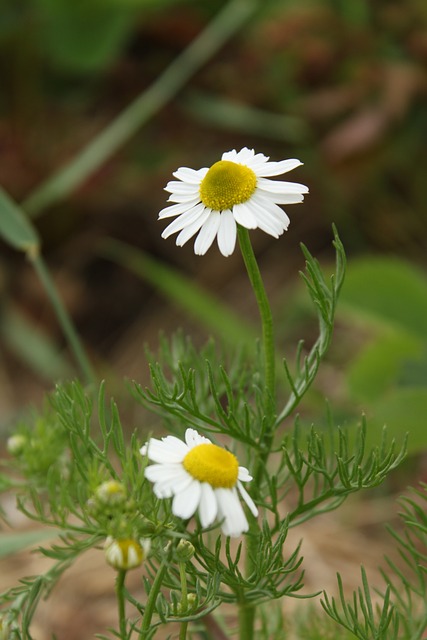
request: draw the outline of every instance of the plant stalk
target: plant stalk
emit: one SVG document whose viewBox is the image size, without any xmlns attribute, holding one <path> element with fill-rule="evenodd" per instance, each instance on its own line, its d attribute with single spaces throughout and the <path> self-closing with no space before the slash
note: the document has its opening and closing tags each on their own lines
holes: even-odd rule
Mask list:
<svg viewBox="0 0 427 640">
<path fill-rule="evenodd" d="M 126 570 L 119 570 L 117 574 L 116 581 L 116 593 L 118 605 L 119 625 L 120 635 L 122 640 L 126 640 L 127 636 L 125 607 L 124 586 L 126 575 Z"/>
<path fill-rule="evenodd" d="M 28 252 L 27 255 L 37 274 L 42 284 L 51 303 L 63 331 L 75 356 L 77 362 L 87 383 L 94 383 L 96 379 L 95 375 L 81 342 L 68 313 L 60 297 L 48 270 L 43 259 L 38 251 Z"/>
</svg>

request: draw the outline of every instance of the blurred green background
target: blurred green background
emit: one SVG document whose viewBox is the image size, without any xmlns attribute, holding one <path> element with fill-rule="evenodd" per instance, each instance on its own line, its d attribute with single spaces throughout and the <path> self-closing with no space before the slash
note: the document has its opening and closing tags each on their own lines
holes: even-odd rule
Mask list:
<svg viewBox="0 0 427 640">
<path fill-rule="evenodd" d="M 167 200 L 163 187 L 178 166 L 207 167 L 226 150 L 248 146 L 275 159 L 299 157 L 305 165 L 289 178 L 310 185 L 310 194 L 302 206 L 290 208 L 291 228 L 278 242 L 257 231 L 251 234 L 277 320 L 277 341 L 283 353 L 292 355 L 296 339 L 304 338 L 308 346 L 315 337 L 315 322 L 297 273 L 305 265 L 298 244 L 303 241 L 332 274 L 331 224 L 335 222 L 348 253 L 349 265 L 333 346 L 307 408 L 308 417 L 324 412 L 322 396 L 330 398 L 342 423 L 352 423 L 365 411 L 375 438 L 385 421 L 399 439 L 409 430 L 411 451 L 425 450 L 427 405 L 427 5 L 425 0 L 235 0 L 230 2 L 163 0 L 2 0 L 0 20 L 0 181 L 4 190 L 30 214 L 41 238 L 44 258 L 99 374 L 118 386 L 123 376 L 147 379 L 143 343 L 157 344 L 159 328 L 168 333 L 182 326 L 200 342 L 212 333 L 232 342 L 237 327 L 257 327 L 257 313 L 238 252 L 225 260 L 214 247 L 203 259 L 194 255 L 191 242 L 180 250 L 171 239 L 163 242 L 157 214 Z M 75 366 L 46 295 L 24 255 L 2 241 L 0 248 L 0 427 L 5 433 L 17 414 L 31 403 L 40 406 L 44 392 L 59 378 L 76 375 Z M 68 162 L 165 73 L 166 97 L 124 142 L 68 193 L 59 191 L 41 205 L 34 196 L 49 177 Z M 167 71 L 194 40 L 212 27 L 212 34 L 187 56 L 188 77 L 178 83 L 179 68 Z M 209 52 L 210 41 L 216 36 L 218 46 Z"/>
</svg>

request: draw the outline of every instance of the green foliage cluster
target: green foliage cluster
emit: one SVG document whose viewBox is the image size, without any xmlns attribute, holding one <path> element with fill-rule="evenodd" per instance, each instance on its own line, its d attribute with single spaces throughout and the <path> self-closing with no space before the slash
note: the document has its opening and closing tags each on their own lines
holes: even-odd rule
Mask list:
<svg viewBox="0 0 427 640">
<path fill-rule="evenodd" d="M 25 579 L 1 595 L 3 618 L 17 639 L 31 638 L 31 621 L 41 598 L 46 598 L 62 574 L 79 556 L 92 547 L 102 549 L 106 540 L 151 540 L 151 549 L 145 564 L 145 600 L 136 599 L 124 586 L 125 571 L 119 572 L 116 584 L 119 605 L 120 627 L 115 634 L 122 638 L 152 639 L 161 625 L 179 621 L 183 639 L 189 622 L 199 629 L 221 603 L 235 604 L 240 613 L 240 637 L 270 640 L 283 636 L 280 614 L 270 617 L 267 608 L 286 597 L 309 598 L 316 594 L 303 594 L 302 546 L 288 547 L 288 528 L 339 506 L 350 493 L 378 485 L 401 461 L 405 451 L 395 451 L 394 443 L 366 449 L 366 423 L 362 423 L 356 435 L 335 425 L 331 415 L 327 428 L 303 429 L 296 416 L 293 428 L 283 429 L 284 409 L 268 420 L 271 401 L 263 391 L 259 363 L 245 359 L 243 352 L 228 358 L 216 350 L 213 341 L 200 351 L 180 334 L 169 342 L 164 339 L 156 359 L 151 354 L 152 387 L 145 389 L 134 383 L 131 389 L 135 399 L 161 416 L 168 430 L 180 435 L 188 425 L 210 435 L 214 441 L 226 437 L 241 462 L 248 465 L 255 477 L 250 491 L 261 512 L 259 522 L 251 515 L 247 544 L 234 545 L 216 532 L 216 524 L 203 531 L 197 519 L 193 527 L 173 515 L 169 501 L 156 499 L 144 474 L 145 462 L 139 451 L 145 435 L 139 427 L 128 439 L 115 402 L 107 403 L 104 384 L 97 395 L 77 382 L 56 387 L 42 416 L 18 428 L 16 435 L 22 437 L 12 461 L 3 461 L 17 497 L 18 508 L 30 519 L 53 528 L 60 541 L 40 546 L 38 551 L 53 561 L 46 574 Z M 378 606 L 373 604 L 371 590 L 362 569 L 362 587 L 348 604 L 339 577 L 340 601 L 324 595 L 323 606 L 330 618 L 357 638 L 413 640 L 423 624 L 425 597 L 425 569 L 421 568 L 424 555 L 417 543 L 426 541 L 427 529 L 424 511 L 414 499 L 407 502 L 404 517 L 409 533 L 395 536 L 407 564 L 416 576 L 415 582 L 390 561 L 384 575 L 387 586 Z M 307 262 L 306 283 L 319 315 L 319 340 L 303 360 L 298 348 L 296 372 L 291 375 L 288 364 L 289 396 L 283 406 L 295 408 L 309 387 L 332 332 L 336 297 L 342 282 L 343 251 L 336 236 L 337 276 L 327 283 L 315 259 L 304 249 Z M 99 487 L 110 480 L 120 484 L 124 492 L 120 499 L 100 498 Z M 176 545 L 186 539 L 195 552 L 180 560 Z M 306 627 L 306 637 L 316 639 L 323 623 Z M 261 626 L 254 636 L 253 617 L 259 607 Z M 134 613 L 122 616 L 126 600 Z M 331 631 L 330 638 L 338 638 L 337 631 Z M 403 594 L 398 582 L 404 581 Z"/>
</svg>

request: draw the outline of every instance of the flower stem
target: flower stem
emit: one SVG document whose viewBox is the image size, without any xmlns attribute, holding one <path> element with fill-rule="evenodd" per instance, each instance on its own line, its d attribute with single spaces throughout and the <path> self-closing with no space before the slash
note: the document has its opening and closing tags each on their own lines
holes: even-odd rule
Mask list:
<svg viewBox="0 0 427 640">
<path fill-rule="evenodd" d="M 142 640 L 146 640 L 149 636 L 152 618 L 154 613 L 156 601 L 162 585 L 163 579 L 167 566 L 167 561 L 163 560 L 158 570 L 150 589 L 143 617 L 139 639 Z"/>
<path fill-rule="evenodd" d="M 246 602 L 240 604 L 238 613 L 239 617 L 239 640 L 253 640 L 254 636 L 255 606 Z"/>
<path fill-rule="evenodd" d="M 48 270 L 39 252 L 35 251 L 33 252 L 28 252 L 27 256 L 32 264 L 47 294 L 64 333 L 85 378 L 87 383 L 93 383 L 96 378 L 83 347 L 68 313 L 60 297 Z"/>
<path fill-rule="evenodd" d="M 187 579 L 185 566 L 185 562 L 179 562 L 179 569 L 181 585 L 181 614 L 185 616 L 187 609 L 188 603 Z M 181 624 L 179 636 L 179 640 L 186 640 L 188 622 L 184 620 Z"/>
<path fill-rule="evenodd" d="M 271 418 L 274 413 L 275 407 L 275 356 L 274 343 L 273 320 L 270 306 L 256 258 L 250 241 L 249 232 L 246 228 L 238 225 L 237 229 L 240 248 L 247 271 L 257 302 L 261 319 L 262 327 L 262 342 L 263 352 L 265 385 L 264 394 L 266 414 Z"/>
<path fill-rule="evenodd" d="M 127 636 L 126 624 L 125 603 L 124 590 L 124 586 L 126 575 L 126 570 L 119 570 L 117 574 L 116 581 L 116 591 L 118 606 L 119 622 L 120 636 L 122 640 L 126 640 Z"/>
</svg>

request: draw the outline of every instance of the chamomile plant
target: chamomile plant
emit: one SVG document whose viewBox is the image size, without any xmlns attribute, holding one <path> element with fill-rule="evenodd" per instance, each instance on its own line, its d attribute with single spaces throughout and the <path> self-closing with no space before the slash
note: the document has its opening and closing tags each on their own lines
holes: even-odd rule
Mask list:
<svg viewBox="0 0 427 640">
<path fill-rule="evenodd" d="M 146 408 L 139 424 L 122 425 L 118 404 L 106 398 L 106 385 L 102 383 L 97 394 L 77 382 L 59 385 L 50 396 L 43 416 L 19 426 L 9 440 L 10 459 L 4 462 L 7 490 L 16 492 L 18 508 L 30 519 L 52 527 L 58 539 L 38 549 L 53 562 L 45 574 L 26 578 L 1 595 L 0 637 L 31 638 L 32 622 L 40 600 L 48 596 L 63 573 L 88 549 L 96 548 L 114 573 L 118 623 L 110 638 L 149 640 L 160 633 L 184 640 L 197 637 L 211 639 L 270 640 L 295 637 L 283 603 L 286 598 L 309 598 L 316 595 L 304 592 L 303 543 L 288 544 L 289 528 L 339 507 L 350 494 L 379 485 L 401 461 L 405 453 L 385 438 L 377 448 L 366 448 L 367 425 L 363 420 L 356 435 L 329 420 L 327 426 L 304 428 L 295 412 L 314 380 L 332 338 L 336 307 L 345 272 L 345 253 L 335 228 L 333 242 L 336 253 L 335 274 L 328 279 L 306 247 L 302 247 L 306 262 L 303 279 L 318 317 L 319 335 L 307 352 L 299 342 L 293 360 L 284 360 L 280 377 L 275 372 L 281 357 L 275 346 L 272 312 L 250 238 L 250 230 L 258 228 L 278 239 L 291 220 L 281 207 L 301 203 L 308 190 L 303 184 L 275 179 L 301 165 L 297 159 L 272 161 L 261 153 L 246 148 L 226 152 L 208 169 L 179 168 L 167 186 L 170 204 L 160 212 L 160 220 L 174 218 L 162 233 L 165 239 L 176 232 L 179 247 L 196 235 L 194 253 L 204 255 L 216 239 L 221 255 L 230 256 L 238 243 L 258 307 L 261 324 L 259 347 L 249 354 L 237 344 L 234 354 L 211 341 L 201 350 L 180 334 L 162 339 L 159 354 L 150 358 L 151 384 L 144 387 L 136 381 L 128 385 L 134 402 Z M 406 597 L 389 576 L 394 567 L 391 561 L 384 575 L 387 585 L 376 610 L 366 576 L 362 571 L 362 587 L 349 605 L 339 580 L 339 602 L 324 594 L 323 605 L 331 639 L 344 637 L 415 640 L 423 626 L 425 588 L 405 578 Z M 420 525 L 407 515 L 414 536 L 398 539 L 420 583 L 426 575 L 417 567 L 425 556 L 415 545 L 426 533 L 422 512 L 410 503 Z M 129 571 L 140 572 L 143 594 L 134 595 L 125 580 Z M 303 637 L 315 640 L 322 625 L 306 624 Z M 414 617 L 414 623 L 399 625 L 399 616 Z"/>
</svg>

